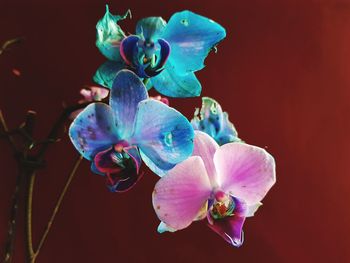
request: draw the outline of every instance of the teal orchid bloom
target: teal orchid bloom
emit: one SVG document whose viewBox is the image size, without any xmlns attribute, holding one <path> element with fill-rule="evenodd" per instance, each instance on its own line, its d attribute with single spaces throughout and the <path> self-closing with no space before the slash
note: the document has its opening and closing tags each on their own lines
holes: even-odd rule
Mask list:
<svg viewBox="0 0 350 263">
<path fill-rule="evenodd" d="M 91 168 L 93 172 L 105 176 L 107 181 L 107 185 L 112 192 L 122 192 L 131 188 L 141 177 L 140 168 L 142 160 L 151 170 L 164 171 L 171 169 L 178 163 L 186 159 L 192 154 L 194 133 L 192 126 L 186 118 L 179 112 L 160 101 L 149 98 L 146 88 L 140 79 L 132 72 L 128 70 L 121 70 L 116 76 L 110 94 L 110 105 L 102 103 L 93 103 L 86 107 L 74 120 L 69 129 L 69 136 L 74 146 L 84 158 L 92 162 Z"/>
<path fill-rule="evenodd" d="M 192 125 L 195 130 L 199 130 L 208 134 L 220 145 L 232 142 L 242 142 L 242 140 L 238 137 L 238 133 L 233 124 L 229 120 L 228 113 L 223 111 L 219 103 L 213 99 L 208 97 L 202 97 L 202 106 L 200 110 L 198 108 L 195 110 L 194 117 L 191 121 Z"/>
<path fill-rule="evenodd" d="M 103 55 L 107 57 L 108 61 L 101 66 L 97 71 L 94 77 L 94 81 L 103 86 L 110 88 L 114 78 L 117 72 L 122 69 L 127 68 L 135 72 L 140 78 L 148 79 L 148 88 L 154 87 L 160 93 L 166 96 L 173 97 L 192 97 L 199 96 L 201 92 L 201 85 L 194 73 L 204 67 L 204 61 L 208 54 L 226 35 L 225 29 L 220 25 L 212 20 L 189 11 L 184 11 L 176 13 L 171 17 L 168 23 L 160 17 L 150 17 L 142 19 L 137 23 L 135 35 L 126 36 L 117 23 L 127 16 L 112 16 L 107 9 L 105 16 L 98 23 L 98 37 L 97 46 Z"/>
</svg>

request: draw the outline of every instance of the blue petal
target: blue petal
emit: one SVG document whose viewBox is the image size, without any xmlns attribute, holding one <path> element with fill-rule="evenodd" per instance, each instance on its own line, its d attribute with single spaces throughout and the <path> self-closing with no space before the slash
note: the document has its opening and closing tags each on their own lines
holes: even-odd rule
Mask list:
<svg viewBox="0 0 350 263">
<path fill-rule="evenodd" d="M 160 93 L 166 96 L 173 97 L 183 97 L 181 98 L 190 97 L 195 97 L 200 95 L 202 87 L 200 83 L 193 72 L 182 74 L 179 75 L 172 64 L 168 61 L 165 65 L 165 69 L 158 75 L 152 77 L 152 82 L 156 90 Z"/>
<path fill-rule="evenodd" d="M 127 64 L 130 66 L 138 65 L 139 64 L 138 51 L 138 42 L 141 41 L 140 37 L 134 35 L 130 35 L 122 41 L 120 48 L 121 56 L 125 62 Z"/>
<path fill-rule="evenodd" d="M 112 109 L 108 105 L 101 103 L 92 103 L 85 108 L 74 120 L 70 126 L 69 131 L 69 135 L 72 142 L 75 147 L 83 157 L 91 161 L 97 153 L 108 148 L 119 140 L 117 131 L 115 125 Z"/>
<path fill-rule="evenodd" d="M 109 12 L 108 5 L 106 5 L 106 10 L 105 14 L 103 18 L 99 20 L 96 26 L 97 33 L 96 40 L 96 45 L 100 51 L 104 56 L 110 60 L 116 60 L 116 61 L 120 59 L 120 55 L 119 50 L 120 43 L 125 36 L 125 34 L 118 24 L 117 25 L 118 21 L 123 20 L 130 14 L 130 9 L 122 16 L 117 15 L 113 15 Z"/>
<path fill-rule="evenodd" d="M 111 91 L 110 100 L 110 104 L 113 110 L 114 115 L 118 132 L 121 138 L 127 141 L 132 133 L 133 129 L 134 121 L 138 103 L 143 100 L 148 98 L 148 94 L 146 89 L 141 80 L 132 72 L 128 70 L 120 70 L 115 79 Z"/>
<path fill-rule="evenodd" d="M 136 34 L 142 36 L 147 41 L 154 41 L 159 38 L 159 37 L 163 32 L 166 26 L 166 24 L 165 20 L 160 17 L 148 17 L 138 21 L 136 28 Z"/>
<path fill-rule="evenodd" d="M 226 36 L 226 31 L 222 26 L 212 20 L 189 11 L 183 11 L 174 14 L 170 19 L 164 33 L 161 37 L 167 40 L 170 44 L 171 48 L 170 61 L 175 66 L 179 74 L 183 73 L 196 71 L 202 69 L 204 66 L 204 61 L 211 49 Z"/>
<path fill-rule="evenodd" d="M 139 103 L 136 117 L 134 135 L 132 139 L 139 147 L 143 154 L 149 158 L 143 160 L 151 169 L 153 164 L 162 170 L 169 170 L 176 164 L 186 159 L 192 154 L 193 148 L 194 131 L 190 123 L 181 113 L 159 101 L 148 99 Z"/>
<path fill-rule="evenodd" d="M 176 165 L 174 164 L 169 164 L 166 168 L 165 170 L 161 169 L 157 166 L 156 166 L 154 162 L 148 158 L 146 154 L 144 154 L 140 149 L 140 154 L 142 159 L 144 162 L 152 172 L 156 174 L 161 177 L 166 174 L 167 171 L 171 169 Z"/>
<path fill-rule="evenodd" d="M 126 67 L 125 63 L 122 61 L 117 61 L 119 62 L 113 61 L 107 61 L 99 67 L 94 76 L 93 79 L 96 83 L 107 88 L 112 88 L 112 85 L 116 75 L 118 72 Z"/>
<path fill-rule="evenodd" d="M 225 111 L 223 114 L 223 120 L 222 125 L 219 132 L 216 136 L 215 140 L 217 141 L 219 145 L 223 145 L 227 143 L 236 142 L 241 142 L 242 140 L 238 137 L 238 133 L 234 125 L 230 122 L 228 118 L 228 115 Z"/>
<path fill-rule="evenodd" d="M 238 138 L 238 134 L 233 124 L 229 121 L 227 113 L 223 111 L 219 103 L 213 99 L 208 97 L 202 97 L 202 106 L 200 110 L 196 109 L 194 118 L 191 121 L 194 129 L 202 131 L 214 138 L 217 143 L 221 145 L 231 142 L 239 142 L 242 140 Z"/>
</svg>

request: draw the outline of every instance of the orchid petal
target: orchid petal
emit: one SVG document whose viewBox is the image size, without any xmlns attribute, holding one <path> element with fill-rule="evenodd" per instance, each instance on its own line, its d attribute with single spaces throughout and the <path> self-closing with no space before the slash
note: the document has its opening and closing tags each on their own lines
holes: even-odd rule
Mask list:
<svg viewBox="0 0 350 263">
<path fill-rule="evenodd" d="M 166 96 L 173 97 L 195 97 L 200 95 L 201 91 L 201 85 L 194 73 L 191 72 L 179 75 L 175 70 L 175 66 L 173 66 L 168 60 L 165 65 L 165 69 L 159 74 L 153 77 L 152 78 L 152 82 L 156 90 L 160 93 Z"/>
<path fill-rule="evenodd" d="M 247 217 L 251 217 L 254 216 L 255 213 L 262 204 L 263 203 L 259 202 L 258 203 L 248 206 L 248 209 L 245 216 Z"/>
<path fill-rule="evenodd" d="M 120 46 L 120 52 L 121 56 L 125 62 L 127 64 L 131 66 L 137 65 L 139 64 L 138 59 L 139 59 L 137 55 L 138 55 L 138 42 L 141 41 L 140 37 L 134 35 L 130 35 L 123 40 Z"/>
<path fill-rule="evenodd" d="M 192 154 L 193 148 L 194 130 L 188 121 L 181 113 L 159 101 L 151 99 L 147 99 L 139 103 L 136 117 L 134 134 L 132 139 L 140 149 L 150 160 L 144 160 L 147 166 L 153 166 L 147 162 L 151 160 L 157 167 L 163 170 L 169 170 L 176 164 L 186 159 Z"/>
<path fill-rule="evenodd" d="M 97 36 L 96 45 L 100 51 L 106 58 L 110 60 L 119 61 L 120 59 L 119 49 L 120 43 L 125 37 L 125 34 L 121 28 L 117 23 L 122 20 L 126 19 L 126 18 L 130 13 L 129 9 L 123 16 L 116 15 L 112 15 L 109 11 L 108 5 L 106 5 L 106 11 L 104 17 L 98 21 L 97 26 L 96 24 Z"/>
<path fill-rule="evenodd" d="M 139 102 L 143 100 L 148 98 L 148 94 L 146 89 L 141 80 L 132 72 L 128 70 L 121 70 L 117 75 L 113 83 L 110 98 L 110 104 L 113 110 L 115 118 L 118 131 L 122 139 L 127 139 L 131 135 L 133 128 L 135 116 Z"/>
<path fill-rule="evenodd" d="M 167 167 L 166 167 L 162 169 L 157 166 L 149 157 L 140 150 L 140 154 L 143 161 L 152 172 L 161 177 L 169 170 L 173 168 L 176 164 L 168 164 Z"/>
<path fill-rule="evenodd" d="M 249 206 L 260 202 L 275 182 L 275 162 L 272 156 L 263 149 L 255 146 L 241 143 L 230 143 L 222 146 L 217 150 L 214 157 L 214 161 L 217 172 L 217 177 L 219 185 L 223 191 L 228 192 L 236 197 L 245 201 Z"/>
<path fill-rule="evenodd" d="M 107 61 L 98 68 L 94 76 L 93 77 L 94 82 L 95 82 L 100 85 L 110 89 L 112 88 L 113 82 L 118 72 L 126 67 L 125 63 L 122 61 Z"/>
<path fill-rule="evenodd" d="M 195 131 L 194 145 L 194 149 L 192 155 L 193 156 L 200 156 L 202 159 L 206 168 L 211 184 L 213 187 L 217 185 L 216 180 L 216 172 L 214 163 L 213 159 L 216 151 L 219 147 L 219 146 L 210 136 L 203 132 L 199 131 Z"/>
<path fill-rule="evenodd" d="M 132 170 L 126 169 L 127 170 L 123 170 L 119 173 L 110 175 L 110 177 L 109 177 L 111 181 L 107 180 L 107 186 L 111 192 L 125 192 L 129 190 L 142 178 L 144 173 L 137 173 L 133 168 Z"/>
<path fill-rule="evenodd" d="M 177 230 L 170 228 L 172 227 L 167 226 L 164 222 L 160 222 L 159 226 L 158 224 L 157 232 L 161 234 L 161 233 L 168 232 L 174 232 Z"/>
<path fill-rule="evenodd" d="M 139 35 L 143 36 L 146 41 L 154 41 L 154 40 L 159 38 L 159 37 L 163 32 L 166 26 L 166 23 L 164 19 L 160 17 L 148 17 L 138 21 L 136 28 L 136 34 Z"/>
<path fill-rule="evenodd" d="M 219 133 L 217 134 L 215 138 L 217 142 L 221 145 L 223 145 L 232 142 L 241 142 L 241 140 L 238 136 L 238 133 L 234 125 L 229 121 L 228 117 L 228 113 L 224 112 L 223 113 L 223 117 Z"/>
<path fill-rule="evenodd" d="M 140 167 L 141 163 L 141 158 L 139 153 L 137 147 L 133 146 L 129 146 L 127 147 L 123 147 L 122 150 L 117 152 L 112 148 L 104 152 L 97 154 L 94 161 L 96 167 L 98 171 L 104 173 L 106 176 L 107 182 L 107 186 L 111 192 L 125 192 L 131 188 L 139 181 L 143 174 L 139 172 Z"/>
<path fill-rule="evenodd" d="M 172 51 L 169 59 L 173 65 L 176 65 L 176 70 L 179 74 L 183 74 L 199 70 L 204 67 L 204 61 L 211 49 L 226 36 L 225 29 L 220 25 L 212 20 L 189 11 L 183 11 L 174 14 L 170 19 L 164 33 L 161 37 L 165 39 L 170 43 Z"/>
<path fill-rule="evenodd" d="M 104 174 L 109 173 L 109 174 L 121 172 L 120 171 L 125 168 L 119 165 L 114 161 L 113 156 L 115 154 L 115 150 L 111 147 L 106 150 L 100 152 L 95 155 L 94 159 L 94 163 L 96 168 L 99 172 Z"/>
<path fill-rule="evenodd" d="M 133 161 L 136 169 L 136 172 L 139 173 L 142 161 L 140 154 L 137 147 L 135 146 L 128 146 L 130 147 L 125 147 L 124 146 L 123 151 L 128 154 Z"/>
<path fill-rule="evenodd" d="M 232 245 L 232 246 L 239 247 L 243 244 L 244 239 L 244 235 L 242 230 L 245 219 L 245 217 L 237 216 L 239 215 L 232 215 L 234 216 L 230 216 L 220 219 L 216 220 L 212 220 L 213 224 L 208 223 L 208 226 L 222 237 L 225 238 L 223 239 Z"/>
<path fill-rule="evenodd" d="M 94 158 L 95 154 L 108 148 L 119 140 L 117 129 L 116 130 L 113 114 L 111 109 L 108 105 L 101 103 L 92 103 L 85 108 L 75 119 L 70 126 L 69 131 L 69 135 L 72 142 L 75 147 L 84 158 L 91 160 Z"/>
<path fill-rule="evenodd" d="M 157 182 L 153 194 L 153 206 L 158 217 L 162 221 L 169 227 L 175 230 L 179 230 L 185 228 L 190 225 L 197 216 L 203 206 L 207 201 L 211 193 L 211 187 L 209 179 L 206 172 L 204 164 L 201 158 L 197 156 L 193 156 L 178 164 Z"/>
</svg>

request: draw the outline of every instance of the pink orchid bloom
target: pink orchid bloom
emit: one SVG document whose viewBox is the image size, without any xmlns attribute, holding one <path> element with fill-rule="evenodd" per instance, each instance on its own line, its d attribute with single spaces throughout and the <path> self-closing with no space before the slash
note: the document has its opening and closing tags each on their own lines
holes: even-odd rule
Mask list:
<svg viewBox="0 0 350 263">
<path fill-rule="evenodd" d="M 169 106 L 169 102 L 168 98 L 160 96 L 161 95 L 156 95 L 158 96 L 150 97 L 150 98 L 160 101 Z"/>
<path fill-rule="evenodd" d="M 199 131 L 195 131 L 194 148 L 193 155 L 169 171 L 157 182 L 153 194 L 153 206 L 158 217 L 162 221 L 158 229 L 159 232 L 180 230 L 186 228 L 194 221 L 207 218 L 209 227 L 221 236 L 232 245 L 238 247 L 243 244 L 243 224 L 246 218 L 252 216 L 261 204 L 261 201 L 276 181 L 275 172 L 275 162 L 273 157 L 263 149 L 258 147 L 239 142 L 230 143 L 220 146 L 207 134 Z"/>
<path fill-rule="evenodd" d="M 79 100 L 78 103 L 80 104 L 88 102 L 99 101 L 101 101 L 107 97 L 109 93 L 109 90 L 105 88 L 96 86 L 87 86 L 87 87 L 80 90 L 80 93 L 83 97 L 83 99 Z M 83 109 L 79 109 L 71 113 L 69 117 L 70 117 L 71 120 L 75 119 L 76 117 Z"/>
<path fill-rule="evenodd" d="M 80 92 L 80 94 L 85 98 L 79 102 L 81 102 L 81 103 L 93 101 L 101 101 L 108 96 L 109 92 L 109 90 L 105 88 L 94 86 L 89 86 L 89 87 L 81 89 Z"/>
</svg>

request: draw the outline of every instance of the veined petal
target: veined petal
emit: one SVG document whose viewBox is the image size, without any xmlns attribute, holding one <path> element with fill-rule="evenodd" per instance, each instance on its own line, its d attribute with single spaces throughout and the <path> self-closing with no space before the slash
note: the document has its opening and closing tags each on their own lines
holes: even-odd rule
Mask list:
<svg viewBox="0 0 350 263">
<path fill-rule="evenodd" d="M 110 104 L 113 110 L 115 118 L 118 131 L 122 139 L 127 139 L 132 134 L 135 116 L 139 102 L 143 100 L 148 98 L 148 94 L 146 89 L 141 80 L 132 72 L 128 70 L 121 70 L 115 78 L 111 92 L 110 100 Z"/>
<path fill-rule="evenodd" d="M 193 72 L 186 73 L 182 74 L 178 74 L 175 70 L 175 63 L 174 65 L 167 61 L 165 65 L 165 69 L 160 73 L 152 78 L 152 82 L 155 89 L 160 93 L 166 96 L 173 97 L 196 97 L 200 95 L 202 88 L 200 83 Z"/>
<path fill-rule="evenodd" d="M 159 38 L 159 37 L 163 32 L 166 26 L 166 23 L 164 19 L 160 17 L 148 17 L 138 21 L 136 28 L 136 34 L 139 35 L 143 36 L 143 38 L 147 41 L 154 41 Z"/>
<path fill-rule="evenodd" d="M 214 156 L 214 161 L 217 172 L 217 178 L 219 185 L 223 191 L 227 192 L 236 197 L 245 201 L 249 206 L 260 202 L 275 182 L 275 162 L 273 157 L 263 149 L 255 146 L 241 143 L 229 143 L 220 147 L 216 152 Z"/>
<path fill-rule="evenodd" d="M 203 206 L 207 202 L 212 190 L 202 159 L 197 156 L 193 156 L 177 165 L 158 181 L 153 192 L 153 206 L 158 217 L 162 221 L 169 227 L 175 230 L 179 230 L 185 228 L 190 225 L 197 216 Z"/>
<path fill-rule="evenodd" d="M 105 14 L 103 18 L 99 20 L 96 26 L 97 34 L 96 45 L 102 54 L 110 60 L 120 61 L 120 55 L 119 50 L 120 42 L 125 38 L 125 34 L 119 25 L 117 24 L 119 20 L 124 20 L 130 13 L 130 9 L 122 16 L 117 15 L 113 15 L 109 12 L 108 5 L 106 5 L 106 10 Z"/>
<path fill-rule="evenodd" d="M 193 156 L 200 156 L 202 159 L 206 168 L 211 184 L 214 188 L 217 184 L 216 179 L 216 172 L 214 162 L 214 155 L 219 146 L 210 136 L 203 132 L 199 131 L 195 131 L 194 145 L 194 149 L 192 155 Z"/>
<path fill-rule="evenodd" d="M 147 166 L 151 166 L 146 161 L 151 161 L 159 168 L 163 170 L 169 170 L 176 164 L 186 159 L 192 154 L 193 148 L 194 131 L 188 120 L 179 112 L 159 101 L 151 99 L 147 99 L 139 103 L 136 117 L 134 134 L 132 140 L 149 159 L 150 160 L 144 160 Z"/>
<path fill-rule="evenodd" d="M 213 219 L 212 224 L 208 223 L 208 226 L 222 237 L 225 238 L 223 239 L 232 245 L 232 246 L 239 247 L 243 244 L 244 239 L 244 235 L 242 230 L 245 219 L 245 217 L 243 217 L 236 215 L 232 215 L 234 216 L 229 216 L 218 220 L 214 220 Z"/>
<path fill-rule="evenodd" d="M 225 29 L 220 25 L 212 20 L 189 11 L 183 11 L 174 14 L 170 19 L 164 33 L 161 37 L 167 40 L 171 46 L 171 53 L 169 59 L 172 64 L 176 66 L 176 70 L 178 74 L 182 74 L 199 70 L 204 67 L 204 61 L 211 49 L 226 36 Z"/>
<path fill-rule="evenodd" d="M 101 65 L 97 70 L 93 78 L 94 81 L 98 84 L 107 88 L 111 89 L 115 78 L 117 73 L 121 70 L 126 68 L 126 67 L 125 63 L 121 60 L 122 61 L 108 61 Z"/>
<path fill-rule="evenodd" d="M 93 103 L 89 105 L 81 112 L 77 116 L 70 126 L 69 131 L 69 135 L 72 142 L 75 147 L 84 158 L 91 160 L 94 158 L 95 154 L 108 148 L 113 144 L 117 142 L 119 138 L 115 124 L 113 114 L 111 109 L 108 105 L 101 103 Z"/>
</svg>

